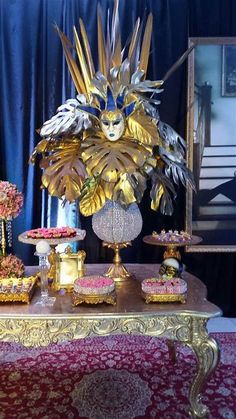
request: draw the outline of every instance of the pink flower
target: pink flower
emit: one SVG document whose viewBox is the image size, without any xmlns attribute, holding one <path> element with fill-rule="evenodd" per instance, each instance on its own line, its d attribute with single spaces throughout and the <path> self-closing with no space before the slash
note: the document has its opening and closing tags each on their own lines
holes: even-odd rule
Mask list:
<svg viewBox="0 0 236 419">
<path fill-rule="evenodd" d="M 17 217 L 19 214 L 22 208 L 23 204 L 23 193 L 19 192 L 16 186 L 7 181 L 0 181 L 0 218 L 6 220 Z"/>
<path fill-rule="evenodd" d="M 22 261 L 18 258 L 15 256 L 11 254 L 8 255 L 8 256 L 0 258 L 0 278 L 16 277 L 20 277 L 23 275 L 24 271 L 24 265 Z"/>
</svg>

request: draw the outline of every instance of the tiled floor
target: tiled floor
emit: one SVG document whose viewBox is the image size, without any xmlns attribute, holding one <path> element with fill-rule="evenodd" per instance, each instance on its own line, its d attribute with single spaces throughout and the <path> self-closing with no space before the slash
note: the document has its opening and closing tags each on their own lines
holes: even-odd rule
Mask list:
<svg viewBox="0 0 236 419">
<path fill-rule="evenodd" d="M 217 317 L 217 318 L 210 319 L 208 322 L 208 331 L 211 332 L 236 332 L 236 318 Z"/>
</svg>

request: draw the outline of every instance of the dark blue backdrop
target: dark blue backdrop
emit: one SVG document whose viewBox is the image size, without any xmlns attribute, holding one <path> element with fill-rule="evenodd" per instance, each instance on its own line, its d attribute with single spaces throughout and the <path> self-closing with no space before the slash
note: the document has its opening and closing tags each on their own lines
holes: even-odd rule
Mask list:
<svg viewBox="0 0 236 419">
<path fill-rule="evenodd" d="M 18 243 L 17 237 L 22 231 L 40 226 L 42 217 L 41 210 L 43 205 L 40 187 L 40 168 L 28 165 L 28 158 L 39 139 L 36 129 L 48 118 L 54 114 L 57 107 L 66 99 L 74 95 L 74 90 L 65 63 L 60 42 L 53 28 L 54 23 L 72 39 L 72 26 L 77 25 L 80 17 L 84 20 L 93 51 L 96 52 L 96 12 L 97 0 L 0 0 L 0 147 L 1 159 L 0 178 L 15 183 L 24 194 L 25 200 L 24 210 L 14 222 L 14 250 L 23 260 L 25 264 L 36 263 L 32 256 L 33 250 L 31 246 Z M 120 17 L 123 39 L 127 38 L 137 17 L 145 17 L 151 10 L 154 18 L 154 25 L 148 79 L 160 79 L 187 47 L 189 36 L 236 36 L 236 2 L 232 0 L 120 0 Z M 216 255 L 192 255 L 184 256 L 189 269 L 199 276 L 208 286 L 209 298 L 218 304 L 227 315 L 236 314 L 235 303 L 236 287 L 234 279 L 236 264 L 234 254 Z M 169 123 L 184 136 L 186 120 L 186 83 L 187 77 L 185 64 L 168 80 L 161 98 L 160 114 L 162 120 Z M 144 220 L 143 235 L 160 228 L 184 228 L 184 192 L 180 189 L 173 217 L 164 217 L 151 211 L 147 193 L 141 205 Z M 91 231 L 91 219 L 82 219 L 82 226 L 87 229 L 87 237 L 84 244 L 87 254 L 87 261 L 103 261 L 112 255 L 100 247 L 99 241 Z M 124 252 L 124 258 L 133 262 L 156 261 L 159 257 L 159 249 L 150 249 L 138 238 L 129 252 Z M 112 8 L 113 0 L 99 0 L 105 16 L 108 7 Z M 44 208 L 43 218 L 45 222 L 47 208 Z M 57 204 L 53 200 L 53 208 Z"/>
</svg>

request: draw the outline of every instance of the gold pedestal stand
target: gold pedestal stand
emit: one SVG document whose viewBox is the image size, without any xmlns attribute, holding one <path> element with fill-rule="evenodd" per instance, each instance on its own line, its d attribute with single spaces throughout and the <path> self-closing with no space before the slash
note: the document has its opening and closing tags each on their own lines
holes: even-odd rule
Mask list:
<svg viewBox="0 0 236 419">
<path fill-rule="evenodd" d="M 175 258 L 179 260 L 181 260 L 181 255 L 179 250 L 178 252 L 177 246 L 174 244 L 169 244 L 167 245 L 166 246 L 166 250 L 165 250 L 163 255 L 164 259 L 169 258 Z"/>
<path fill-rule="evenodd" d="M 142 296 L 147 304 L 151 302 L 165 303 L 168 302 L 168 303 L 175 302 L 186 303 L 187 294 L 156 294 L 146 293 L 142 291 Z"/>
<path fill-rule="evenodd" d="M 130 278 L 131 278 L 132 275 L 130 274 L 122 263 L 122 260 L 120 254 L 120 249 L 125 248 L 131 245 L 131 242 L 115 243 L 103 242 L 103 247 L 113 248 L 115 254 L 114 256 L 113 263 L 109 268 L 105 274 L 105 276 L 106 276 L 113 279 L 115 282 L 124 281 Z"/>
<path fill-rule="evenodd" d="M 74 292 L 72 297 L 74 306 L 84 303 L 89 304 L 95 304 L 104 303 L 104 302 L 108 304 L 116 305 L 116 293 L 114 292 L 107 294 L 98 294 L 94 295 L 88 294 L 82 294 L 76 293 Z"/>
</svg>

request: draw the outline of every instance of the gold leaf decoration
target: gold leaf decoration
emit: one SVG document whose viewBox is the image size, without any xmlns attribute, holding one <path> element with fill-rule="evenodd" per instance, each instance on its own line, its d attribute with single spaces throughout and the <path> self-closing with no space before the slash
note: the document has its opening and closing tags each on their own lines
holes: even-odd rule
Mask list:
<svg viewBox="0 0 236 419">
<path fill-rule="evenodd" d="M 141 145 L 123 138 L 115 142 L 112 142 L 103 138 L 91 138 L 86 138 L 86 144 L 83 144 L 83 149 L 82 158 L 87 167 L 88 173 L 94 176 L 101 176 L 102 180 L 109 182 L 118 182 L 120 174 L 127 173 L 132 173 L 144 165 L 146 160 L 150 154 L 148 150 Z"/>
<path fill-rule="evenodd" d="M 94 77 L 95 71 L 94 65 L 91 52 L 90 46 L 84 24 L 81 18 L 79 20 L 80 26 L 81 36 L 83 40 L 83 43 L 87 60 L 88 66 L 90 73 L 90 78 L 92 79 Z"/>
<path fill-rule="evenodd" d="M 113 193 L 115 185 L 115 183 L 113 182 L 108 182 L 101 180 L 101 185 L 104 191 L 106 198 L 110 200 L 113 200 Z"/>
<path fill-rule="evenodd" d="M 86 216 L 89 216 L 95 213 L 101 209 L 104 205 L 106 201 L 106 197 L 103 189 L 99 182 L 99 178 L 90 177 L 85 181 L 81 194 L 79 205 L 81 213 Z"/>
<path fill-rule="evenodd" d="M 154 123 L 150 117 L 148 117 L 140 112 L 136 112 L 130 116 L 127 120 L 127 129 L 125 135 L 132 137 L 142 144 L 152 146 L 160 144 L 159 134 L 155 123 Z"/>
<path fill-rule="evenodd" d="M 35 164 L 35 162 L 37 154 L 44 153 L 47 149 L 50 142 L 50 140 L 44 139 L 40 141 L 34 149 L 31 155 L 30 154 L 29 162 L 33 164 Z"/>
<path fill-rule="evenodd" d="M 114 189 L 114 193 L 113 195 L 115 200 L 120 202 L 120 204 L 127 205 L 132 204 L 130 203 L 136 202 L 136 199 L 133 186 L 132 186 L 129 178 L 126 172 L 124 174 L 120 176 L 120 179 Z"/>
<path fill-rule="evenodd" d="M 153 189 L 153 198 L 151 202 L 151 209 L 157 211 L 160 205 L 160 201 L 163 195 L 164 191 L 163 187 L 160 183 L 158 186 L 157 184 L 154 191 Z"/>
<path fill-rule="evenodd" d="M 57 151 L 50 155 L 43 158 L 40 163 L 41 168 L 45 168 L 42 178 L 42 183 L 44 187 L 48 188 L 49 193 L 54 196 L 61 197 L 65 196 L 65 197 L 69 202 L 73 202 L 80 194 L 86 175 L 86 171 L 83 163 L 81 159 L 80 143 L 75 144 L 68 144 L 65 149 Z"/>
<path fill-rule="evenodd" d="M 97 9 L 97 24 L 98 44 L 98 49 L 99 65 L 99 69 L 102 74 L 106 75 L 107 73 L 106 53 L 105 38 L 102 23 L 101 12 L 101 8 L 100 4 L 98 4 Z"/>
<path fill-rule="evenodd" d="M 56 29 L 60 38 L 63 48 L 65 56 L 71 76 L 76 88 L 77 92 L 79 93 L 83 93 L 87 92 L 86 89 L 84 81 L 78 67 L 76 62 L 73 57 L 70 51 L 71 45 L 71 44 L 68 38 L 59 29 L 56 24 Z"/>
<path fill-rule="evenodd" d="M 153 17 L 151 13 L 150 13 L 148 17 L 148 18 L 145 29 L 143 41 L 141 51 L 140 57 L 140 61 L 139 68 L 145 72 L 146 74 L 147 70 L 148 63 L 149 57 L 151 40 L 152 30 Z"/>
<path fill-rule="evenodd" d="M 145 191 L 147 186 L 146 181 L 146 175 L 144 175 L 139 172 L 134 172 L 133 174 L 129 175 L 129 177 L 132 187 L 133 187 L 136 199 L 136 202 L 139 203 L 141 202 L 144 192 Z"/>
<path fill-rule="evenodd" d="M 175 197 L 176 196 L 174 187 L 171 181 L 163 175 L 163 173 L 158 169 L 152 174 L 152 182 L 153 184 L 150 192 L 150 196 L 152 200 L 151 204 L 151 208 L 156 211 L 158 208 L 164 215 L 172 215 L 173 211 L 173 207 L 172 200 L 170 193 Z"/>
<path fill-rule="evenodd" d="M 74 36 L 76 49 L 80 64 L 80 66 L 84 82 L 87 92 L 89 92 L 90 83 L 91 81 L 91 76 L 88 67 L 82 48 L 77 32 L 75 27 L 73 27 Z"/>
</svg>

